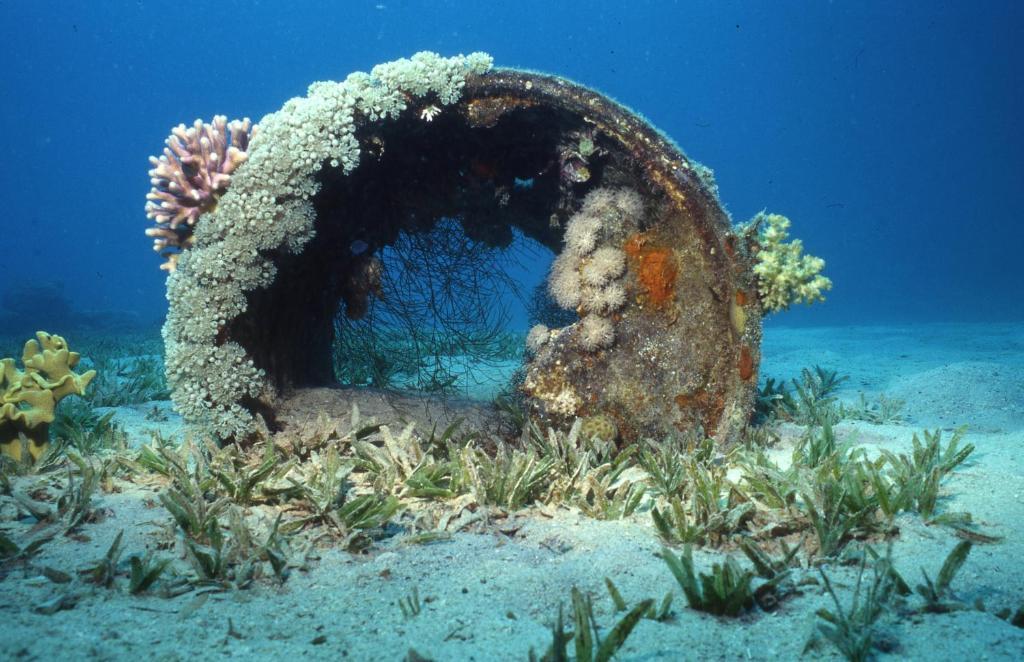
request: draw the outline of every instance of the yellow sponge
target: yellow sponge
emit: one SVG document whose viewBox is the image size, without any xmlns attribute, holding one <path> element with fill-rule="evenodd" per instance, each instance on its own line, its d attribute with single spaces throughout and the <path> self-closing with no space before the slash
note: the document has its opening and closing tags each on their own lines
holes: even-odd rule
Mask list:
<svg viewBox="0 0 1024 662">
<path fill-rule="evenodd" d="M 73 371 L 80 359 L 78 352 L 70 352 L 63 337 L 40 331 L 36 335 L 37 339 L 26 341 L 22 357 L 23 370 L 19 370 L 12 358 L 0 359 L 0 451 L 20 461 L 23 455 L 23 437 L 27 442 L 27 449 L 33 460 L 37 459 L 47 450 L 49 424 L 53 421 L 56 403 L 69 394 L 83 395 L 86 387 L 96 375 L 95 369 L 79 375 Z"/>
</svg>

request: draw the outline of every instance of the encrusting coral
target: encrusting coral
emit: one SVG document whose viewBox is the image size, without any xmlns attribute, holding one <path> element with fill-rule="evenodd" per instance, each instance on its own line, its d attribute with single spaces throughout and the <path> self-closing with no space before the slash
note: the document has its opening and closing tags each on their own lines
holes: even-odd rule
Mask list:
<svg viewBox="0 0 1024 662">
<path fill-rule="evenodd" d="M 785 301 L 813 299 L 817 264 L 774 235 L 739 234 L 720 202 L 711 174 L 634 113 L 597 93 L 558 77 L 511 69 L 491 69 L 491 57 L 480 53 L 450 58 L 421 53 L 336 82 L 319 82 L 260 121 L 247 152 L 215 206 L 194 214 L 192 233 L 167 281 L 166 372 L 176 408 L 187 421 L 224 440 L 244 441 L 262 429 L 284 430 L 312 392 L 339 380 L 324 356 L 342 346 L 338 321 L 372 316 L 370 306 L 416 307 L 417 303 L 405 290 L 383 298 L 381 283 L 395 283 L 388 252 L 411 238 L 426 243 L 438 231 L 493 252 L 508 250 L 518 234 L 559 254 L 546 284 L 552 298 L 569 315 L 530 320 L 547 324 L 531 331 L 519 390 L 530 413 L 545 424 L 562 425 L 576 417 L 607 416 L 624 442 L 695 429 L 726 443 L 735 442 L 749 419 L 756 393 L 762 313 L 781 299 L 772 287 L 781 285 Z M 429 308 L 437 315 L 463 316 L 467 306 Z M 785 285 L 794 261 L 809 279 Z M 434 264 L 438 253 L 420 250 L 412 262 Z M 487 265 L 466 262 L 468 283 Z M 780 277 L 767 272 L 775 260 Z M 753 271 L 760 258 L 764 274 Z"/>
<path fill-rule="evenodd" d="M 249 146 L 245 164 L 232 174 L 229 189 L 195 227 L 191 248 L 181 253 L 168 282 L 169 314 L 163 330 L 166 347 L 166 371 L 176 408 L 191 422 L 204 424 L 221 437 L 244 436 L 253 431 L 256 420 L 243 404 L 273 392 L 263 373 L 238 342 L 217 342 L 224 327 L 247 310 L 246 293 L 272 284 L 276 273 L 275 259 L 268 251 L 298 254 L 312 237 L 316 215 L 311 198 L 322 187 L 316 176 L 325 165 L 349 173 L 360 163 L 360 144 L 355 134 L 356 124 L 398 118 L 414 99 L 431 93 L 442 107 L 459 99 L 467 75 L 484 73 L 491 68 L 491 57 L 482 53 L 446 58 L 425 51 L 410 58 L 376 66 L 370 73 L 356 72 L 341 82 L 315 82 L 309 87 L 308 96 L 289 100 L 281 109 L 262 118 Z"/>
<path fill-rule="evenodd" d="M 613 442 L 617 440 L 618 434 L 617 428 L 613 419 L 606 415 L 598 414 L 597 415 L 586 417 L 582 419 L 580 427 L 580 436 L 585 439 L 599 438 L 608 442 Z"/>
<path fill-rule="evenodd" d="M 27 450 L 33 460 L 37 460 L 47 449 L 49 424 L 54 420 L 55 407 L 60 400 L 71 394 L 84 395 L 85 389 L 97 373 L 93 369 L 79 375 L 72 370 L 79 364 L 80 354 L 69 351 L 65 338 L 39 331 L 36 340 L 26 341 L 22 356 L 23 370 L 19 370 L 12 358 L 0 359 L 0 450 L 18 461 L 23 458 L 22 437 L 27 441 Z"/>
<path fill-rule="evenodd" d="M 811 303 L 825 300 L 822 292 L 831 289 L 832 281 L 820 273 L 825 265 L 824 259 L 802 253 L 802 242 L 797 239 L 787 242 L 790 219 L 778 214 L 766 214 L 762 212 L 755 216 L 750 225 L 758 231 L 757 240 L 760 247 L 756 254 L 756 262 L 753 269 L 758 278 L 759 290 L 764 308 L 771 312 L 784 310 L 794 303 Z"/>
<path fill-rule="evenodd" d="M 194 226 L 201 215 L 215 208 L 218 199 L 227 188 L 233 172 L 246 160 L 249 141 L 256 129 L 248 118 L 228 122 L 226 116 L 214 116 L 211 124 L 197 119 L 189 129 L 183 123 L 174 128 L 160 157 L 149 157 L 153 167 L 149 172 L 152 188 L 147 196 L 146 213 L 158 226 L 147 230 L 146 235 L 154 238 L 154 250 L 167 259 L 160 267 L 171 272 L 175 269 L 178 255 L 182 249 L 191 246 Z"/>
</svg>

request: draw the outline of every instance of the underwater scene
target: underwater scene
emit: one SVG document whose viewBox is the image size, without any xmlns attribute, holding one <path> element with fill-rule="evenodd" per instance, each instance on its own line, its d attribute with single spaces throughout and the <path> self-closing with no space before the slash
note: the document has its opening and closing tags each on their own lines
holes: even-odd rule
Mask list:
<svg viewBox="0 0 1024 662">
<path fill-rule="evenodd" d="M 1024 5 L 1014 2 L 597 1 L 496 3 L 422 0 L 252 2 L 0 1 L 3 234 L 7 266 L 0 288 L 0 654 L 12 660 L 519 660 L 1024 660 L 1024 228 L 1018 207 L 1024 180 Z"/>
</svg>

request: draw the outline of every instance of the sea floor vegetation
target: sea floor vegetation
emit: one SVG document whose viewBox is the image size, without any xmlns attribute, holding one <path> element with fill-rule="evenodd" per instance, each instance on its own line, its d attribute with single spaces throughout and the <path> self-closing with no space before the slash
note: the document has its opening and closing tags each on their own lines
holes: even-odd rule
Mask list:
<svg viewBox="0 0 1024 662">
<path fill-rule="evenodd" d="M 0 479 L 0 580 L 8 596 L 3 639 L 10 652 L 41 658 L 65 645 L 23 632 L 42 632 L 59 617 L 96 635 L 88 643 L 99 656 L 122 654 L 165 635 L 130 631 L 132 623 L 91 622 L 111 609 L 165 613 L 177 633 L 201 625 L 207 645 L 260 655 L 287 649 L 366 657 L 375 638 L 408 643 L 405 659 L 442 659 L 483 649 L 495 659 L 602 660 L 671 654 L 664 644 L 695 621 L 745 641 L 751 656 L 828 653 L 854 660 L 908 653 L 907 628 L 927 623 L 942 637 L 980 621 L 1006 641 L 1024 645 L 1024 588 L 1014 579 L 1001 591 L 970 565 L 975 557 L 999 557 L 1021 546 L 1019 511 L 1004 525 L 989 507 L 976 518 L 963 495 L 989 449 L 965 428 L 914 430 L 895 397 L 850 395 L 846 375 L 814 365 L 787 382 L 765 379 L 759 402 L 759 421 L 742 444 L 726 449 L 696 434 L 638 441 L 630 446 L 583 434 L 581 420 L 565 430 L 541 428 L 506 398 L 495 409 L 503 424 L 481 429 L 457 418 L 441 430 L 362 411 L 356 397 L 346 412 L 322 412 L 243 446 L 222 446 L 196 432 L 162 433 L 163 422 L 120 415 L 166 398 L 157 352 L 124 359 L 124 347 L 78 339 L 84 358 L 110 379 L 107 389 L 60 408 L 49 453 L 32 467 L 4 459 Z M 326 591 L 340 593 L 348 629 L 341 632 L 316 614 Z M 267 609 L 299 612 L 261 634 L 258 614 Z M 461 603 L 495 612 L 474 624 Z M 779 618 L 801 623 L 784 634 L 768 633 Z M 769 637 L 772 645 L 751 651 L 759 637 Z"/>
</svg>

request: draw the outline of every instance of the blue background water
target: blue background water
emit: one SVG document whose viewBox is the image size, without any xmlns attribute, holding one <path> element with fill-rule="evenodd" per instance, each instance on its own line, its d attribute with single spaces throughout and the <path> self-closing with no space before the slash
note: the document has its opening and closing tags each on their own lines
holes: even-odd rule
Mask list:
<svg viewBox="0 0 1024 662">
<path fill-rule="evenodd" d="M 485 49 L 501 64 L 550 71 L 595 87 L 639 111 L 676 140 L 688 154 L 715 169 L 724 202 L 738 222 L 765 208 L 789 215 L 809 251 L 827 258 L 827 273 L 837 283 L 827 304 L 780 315 L 777 324 L 820 324 L 919 321 L 1018 320 L 1024 317 L 1024 283 L 1019 258 L 1024 236 L 1021 211 L 1024 98 L 1024 10 L 1021 2 L 628 2 L 401 2 L 26 2 L 0 2 L 0 182 L 3 259 L 0 290 L 26 280 L 59 280 L 81 308 L 127 310 L 152 320 L 164 313 L 163 276 L 144 230 L 149 154 L 158 154 L 171 126 L 220 113 L 257 119 L 319 79 L 332 79 L 425 49 L 451 54 Z"/>
</svg>

